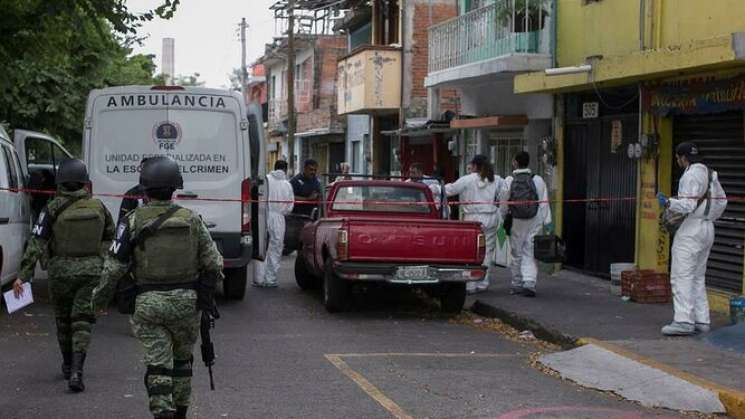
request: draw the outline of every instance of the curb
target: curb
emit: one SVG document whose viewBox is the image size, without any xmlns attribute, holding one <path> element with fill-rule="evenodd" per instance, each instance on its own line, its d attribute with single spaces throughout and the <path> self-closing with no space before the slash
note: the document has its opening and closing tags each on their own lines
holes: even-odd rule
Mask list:
<svg viewBox="0 0 745 419">
<path fill-rule="evenodd" d="M 717 394 L 728 415 L 736 419 L 745 419 L 745 392 L 718 384 L 640 355 L 616 345 L 590 337 L 576 338 L 566 334 L 558 330 L 549 328 L 531 319 L 476 300 L 471 309 L 474 313 L 487 317 L 497 318 L 519 330 L 530 330 L 538 338 L 558 345 L 565 349 L 570 349 L 589 344 L 593 344 L 628 359 L 662 371 L 693 384 L 707 389 Z"/>
</svg>

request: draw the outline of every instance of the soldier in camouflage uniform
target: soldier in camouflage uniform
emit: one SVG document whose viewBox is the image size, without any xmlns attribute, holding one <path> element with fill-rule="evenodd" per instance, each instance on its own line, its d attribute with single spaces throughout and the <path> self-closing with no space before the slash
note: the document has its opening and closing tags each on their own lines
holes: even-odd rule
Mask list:
<svg viewBox="0 0 745 419">
<path fill-rule="evenodd" d="M 149 203 L 131 212 L 117 228 L 117 234 L 99 284 L 93 292 L 96 309 L 103 307 L 111 298 L 118 280 L 129 272 L 133 273 L 138 289 L 132 321 L 135 335 L 143 344 L 147 371 L 145 377 L 150 409 L 156 419 L 185 418 L 190 401 L 193 352 L 199 330 L 199 310 L 212 308 L 216 283 L 221 276 L 223 261 L 201 218 L 192 211 L 175 205 L 171 200 L 174 190 L 184 187 L 178 165 L 170 158 L 160 157 L 149 160 L 142 169 L 140 183 L 145 188 Z"/>
<path fill-rule="evenodd" d="M 22 262 L 19 276 L 14 285 L 17 290 L 23 282 L 31 279 L 37 262 L 47 251 L 50 258 L 48 262 L 49 288 L 55 315 L 58 340 L 63 359 L 62 371 L 71 391 L 78 392 L 85 390 L 83 380 L 83 366 L 90 341 L 91 329 L 95 319 L 91 306 L 91 292 L 98 283 L 106 252 L 114 236 L 114 227 L 111 215 L 100 200 L 94 199 L 84 187 L 90 180 L 84 163 L 79 160 L 67 160 L 60 163 L 56 178 L 57 193 L 40 214 L 35 225 Z"/>
</svg>

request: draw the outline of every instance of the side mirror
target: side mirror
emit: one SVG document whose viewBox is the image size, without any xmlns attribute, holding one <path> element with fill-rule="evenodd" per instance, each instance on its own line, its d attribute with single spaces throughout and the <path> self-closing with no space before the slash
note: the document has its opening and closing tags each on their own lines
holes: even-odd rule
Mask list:
<svg viewBox="0 0 745 419">
<path fill-rule="evenodd" d="M 310 217 L 312 221 L 317 221 L 319 217 L 319 212 L 320 212 L 318 207 L 314 208 L 313 209 L 310 216 Z"/>
</svg>

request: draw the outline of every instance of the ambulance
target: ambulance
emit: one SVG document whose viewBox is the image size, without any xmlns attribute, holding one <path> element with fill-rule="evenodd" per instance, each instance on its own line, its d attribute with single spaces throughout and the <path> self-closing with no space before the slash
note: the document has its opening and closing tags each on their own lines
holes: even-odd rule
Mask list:
<svg viewBox="0 0 745 419">
<path fill-rule="evenodd" d="M 224 259 L 225 268 L 224 295 L 232 300 L 244 297 L 252 259 L 262 259 L 265 246 L 265 218 L 258 216 L 258 210 L 251 198 L 261 194 L 265 172 L 263 153 L 264 147 L 258 135 L 251 136 L 249 132 L 261 132 L 261 127 L 249 129 L 249 120 L 260 124 L 261 116 L 251 115 L 239 93 L 225 90 L 191 87 L 169 86 L 122 86 L 91 91 L 88 98 L 84 124 L 83 157 L 89 169 L 93 192 L 116 218 L 119 211 L 123 194 L 138 184 L 140 162 L 145 158 L 161 155 L 169 156 L 178 162 L 184 179 L 184 189 L 176 191 L 175 198 L 177 204 L 195 211 L 201 215 Z"/>
</svg>

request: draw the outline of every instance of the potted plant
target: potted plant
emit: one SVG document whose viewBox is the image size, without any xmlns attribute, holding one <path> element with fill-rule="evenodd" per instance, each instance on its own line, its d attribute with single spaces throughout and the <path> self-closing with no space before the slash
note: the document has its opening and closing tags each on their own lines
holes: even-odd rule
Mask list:
<svg viewBox="0 0 745 419">
<path fill-rule="evenodd" d="M 547 18 L 549 14 L 547 10 L 548 6 L 548 0 L 497 0 L 496 7 L 496 17 L 497 25 L 510 30 L 514 34 L 513 38 L 515 41 L 515 50 L 519 52 L 537 52 L 538 48 L 539 40 L 538 32 L 545 28 Z"/>
</svg>

